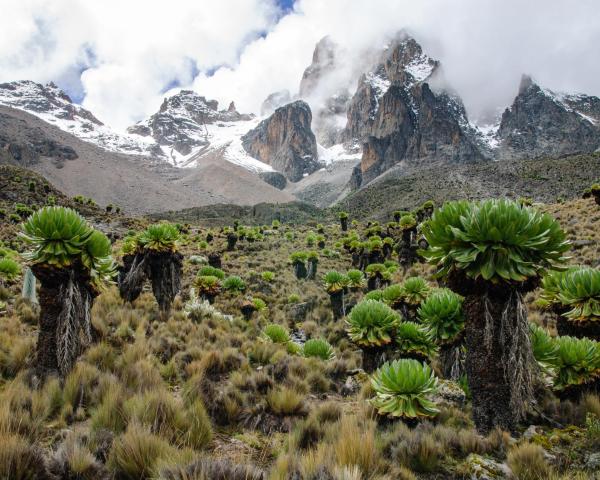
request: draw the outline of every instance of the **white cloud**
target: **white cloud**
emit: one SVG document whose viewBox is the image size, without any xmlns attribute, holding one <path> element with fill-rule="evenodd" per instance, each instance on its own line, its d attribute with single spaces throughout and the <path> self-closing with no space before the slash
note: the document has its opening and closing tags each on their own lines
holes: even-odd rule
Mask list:
<svg viewBox="0 0 600 480">
<path fill-rule="evenodd" d="M 157 110 L 166 87 L 174 81 L 192 87 L 205 96 L 218 99 L 224 107 L 231 100 L 235 100 L 239 110 L 257 112 L 268 93 L 286 88 L 296 93 L 304 69 L 310 62 L 315 43 L 327 33 L 350 53 L 362 52 L 374 45 L 382 45 L 386 37 L 404 27 L 412 31 L 428 53 L 442 61 L 447 80 L 462 96 L 472 116 L 510 104 L 522 73 L 530 73 L 547 87 L 600 95 L 600 64 L 597 60 L 597 47 L 600 43 L 600 17 L 597 0 L 527 0 L 418 0 L 298 0 L 293 12 L 275 24 L 275 0 L 174 0 L 168 1 L 130 0 L 4 0 L 0 24 L 0 79 L 4 81 L 26 78 L 42 81 L 58 79 L 75 89 L 80 68 L 94 64 L 81 75 L 80 81 L 85 93 L 84 105 L 109 124 L 122 127 Z M 191 76 L 194 62 L 201 72 L 194 80 Z M 251 39 L 257 31 L 269 32 L 264 38 Z M 209 76 L 204 70 L 227 64 Z M 346 61 L 349 72 L 355 66 L 351 55 Z"/>
<path fill-rule="evenodd" d="M 0 17 L 0 29 L 3 39 L 0 43 L 0 80 L 30 79 L 42 82 L 65 78 L 73 79 L 72 70 L 89 68 L 81 75 L 81 86 L 85 94 L 84 105 L 109 124 L 122 128 L 158 109 L 164 88 L 175 82 L 185 84 L 191 82 L 192 65 L 204 69 L 235 62 L 243 46 L 259 32 L 267 31 L 275 23 L 277 11 L 273 0 L 79 0 L 4 0 Z"/>
</svg>

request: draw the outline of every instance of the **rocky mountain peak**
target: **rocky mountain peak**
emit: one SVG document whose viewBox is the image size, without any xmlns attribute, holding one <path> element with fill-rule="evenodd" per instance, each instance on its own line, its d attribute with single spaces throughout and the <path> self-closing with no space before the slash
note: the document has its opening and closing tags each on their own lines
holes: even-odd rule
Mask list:
<svg viewBox="0 0 600 480">
<path fill-rule="evenodd" d="M 556 92 L 538 85 L 529 75 L 523 75 L 520 82 L 518 94 L 511 106 L 504 111 L 498 131 L 500 145 L 497 154 L 499 158 L 533 158 L 545 156 L 557 156 L 578 153 L 590 153 L 600 148 L 600 98 L 581 94 L 569 94 Z"/>
<path fill-rule="evenodd" d="M 157 113 L 146 120 L 128 128 L 128 133 L 152 137 L 158 144 L 172 149 L 171 156 L 187 156 L 197 147 L 209 146 L 210 142 L 207 126 L 219 122 L 235 122 L 252 120 L 253 116 L 237 112 L 233 101 L 226 110 L 218 110 L 218 101 L 208 99 L 191 90 L 183 90 L 172 96 L 165 98 Z"/>
<path fill-rule="evenodd" d="M 322 78 L 327 74 L 335 70 L 336 66 L 336 61 L 338 53 L 338 46 L 328 35 L 319 41 L 316 45 L 313 54 L 312 63 L 305 70 L 300 83 L 299 94 L 300 98 L 306 98 L 312 94 Z"/>
<path fill-rule="evenodd" d="M 301 180 L 304 176 L 312 173 L 321 167 L 318 161 L 318 157 L 316 140 L 311 128 L 312 115 L 310 107 L 306 102 L 299 100 L 280 107 L 268 118 L 260 122 L 257 126 L 242 137 L 242 144 L 245 150 L 253 157 L 269 165 L 287 177 L 290 181 L 295 182 Z"/>
<path fill-rule="evenodd" d="M 9 106 L 32 112 L 39 116 L 44 115 L 47 119 L 52 117 L 58 120 L 74 121 L 76 120 L 93 124 L 99 126 L 104 125 L 92 113 L 80 106 L 74 104 L 69 96 L 52 82 L 44 86 L 44 85 L 27 80 L 18 81 L 0 84 L 0 103 Z"/>
<path fill-rule="evenodd" d="M 401 32 L 390 44 L 383 54 L 383 64 L 389 81 L 402 84 L 410 85 L 424 81 L 430 77 L 439 66 L 439 62 L 424 54 L 421 45 L 413 38 L 404 32 Z"/>
</svg>

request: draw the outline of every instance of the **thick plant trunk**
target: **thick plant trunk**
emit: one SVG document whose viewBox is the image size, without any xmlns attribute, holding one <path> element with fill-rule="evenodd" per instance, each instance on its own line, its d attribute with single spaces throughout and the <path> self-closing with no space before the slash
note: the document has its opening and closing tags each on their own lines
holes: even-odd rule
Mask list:
<svg viewBox="0 0 600 480">
<path fill-rule="evenodd" d="M 600 341 L 600 322 L 596 321 L 580 322 L 571 321 L 560 312 L 558 312 L 556 319 L 556 327 L 559 335 L 563 336 L 567 335 L 572 337 L 581 338 L 588 338 L 596 341 Z"/>
<path fill-rule="evenodd" d="M 124 266 L 119 268 L 118 283 L 120 295 L 122 299 L 129 302 L 133 302 L 138 298 L 142 291 L 144 282 L 147 276 L 147 265 L 146 256 L 142 254 L 126 255 L 123 258 Z"/>
<path fill-rule="evenodd" d="M 497 427 L 510 431 L 515 431 L 519 421 L 524 415 L 533 398 L 533 387 L 535 364 L 528 333 L 527 315 L 520 292 L 514 287 L 503 285 L 494 285 L 483 282 L 476 283 L 466 280 L 453 290 L 465 295 L 463 307 L 465 314 L 465 342 L 468 354 L 465 363 L 469 386 L 472 396 L 473 418 L 479 432 L 486 433 Z"/>
<path fill-rule="evenodd" d="M 318 261 L 313 260 L 309 260 L 308 262 L 307 279 L 314 280 L 316 277 L 317 271 Z"/>
<path fill-rule="evenodd" d="M 299 262 L 293 264 L 295 275 L 297 279 L 305 279 L 307 276 L 307 270 L 305 264 L 301 262 Z"/>
<path fill-rule="evenodd" d="M 37 377 L 42 381 L 49 376 L 57 375 L 64 379 L 72 369 L 76 359 L 83 349 L 89 345 L 92 340 L 91 323 L 91 309 L 95 293 L 89 288 L 89 277 L 76 265 L 68 269 L 56 269 L 41 265 L 36 265 L 31 268 L 41 284 L 40 293 L 40 314 L 38 340 L 36 348 L 36 359 L 35 372 Z"/>
<path fill-rule="evenodd" d="M 221 269 L 222 267 L 221 255 L 217 253 L 212 253 L 208 255 L 208 264 L 212 267 Z"/>
<path fill-rule="evenodd" d="M 456 381 L 465 373 L 465 355 L 464 350 L 462 347 L 462 340 L 451 344 L 444 344 L 440 346 L 439 355 L 439 362 L 441 371 L 444 378 Z"/>
<path fill-rule="evenodd" d="M 367 290 L 370 291 L 376 290 L 380 288 L 382 283 L 382 279 L 378 272 L 377 274 L 374 275 L 368 278 L 367 283 Z"/>
<path fill-rule="evenodd" d="M 348 227 L 348 219 L 346 218 L 341 218 L 340 220 L 341 226 L 341 230 L 344 232 L 346 232 Z"/>
<path fill-rule="evenodd" d="M 238 238 L 238 236 L 234 234 L 228 234 L 227 237 L 227 251 L 233 251 L 237 242 Z"/>
<path fill-rule="evenodd" d="M 345 291 L 341 290 L 340 291 L 331 293 L 329 294 L 330 298 L 331 306 L 333 314 L 335 320 L 341 319 L 345 315 L 344 292 Z"/>
<path fill-rule="evenodd" d="M 40 305 L 39 327 L 38 338 L 36 348 L 35 374 L 42 380 L 50 376 L 59 376 L 60 374 L 58 363 L 57 348 L 57 320 L 63 308 L 62 301 L 60 294 L 61 286 L 67 283 L 68 277 L 64 271 L 55 272 L 35 266 L 34 265 L 33 270 L 40 283 L 39 301 Z"/>
<path fill-rule="evenodd" d="M 390 361 L 394 358 L 394 346 L 389 346 L 377 347 L 362 347 L 362 367 L 365 372 L 371 374 L 385 363 L 385 362 Z"/>
<path fill-rule="evenodd" d="M 179 292 L 181 288 L 181 280 L 183 264 L 183 256 L 177 252 L 167 252 L 163 253 L 148 253 L 148 271 L 152 284 L 152 289 L 161 311 L 165 312 L 170 310 L 173 301 L 175 297 Z"/>
<path fill-rule="evenodd" d="M 210 303 L 208 304 L 213 304 L 216 297 L 216 294 L 204 293 L 203 292 L 200 296 L 202 300 L 208 301 Z"/>
</svg>

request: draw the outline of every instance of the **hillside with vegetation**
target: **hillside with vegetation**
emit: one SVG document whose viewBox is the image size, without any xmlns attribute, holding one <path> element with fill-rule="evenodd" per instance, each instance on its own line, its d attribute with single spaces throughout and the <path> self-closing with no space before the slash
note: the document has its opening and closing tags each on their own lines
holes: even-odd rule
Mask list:
<svg viewBox="0 0 600 480">
<path fill-rule="evenodd" d="M 100 208 L 92 199 L 66 197 L 36 174 L 12 166 L 0 169 L 0 479 L 333 479 L 595 479 L 600 472 L 600 224 L 599 187 L 580 198 L 585 185 L 579 176 L 571 186 L 552 180 L 551 165 L 541 181 L 563 186 L 543 197 L 531 190 L 532 201 L 447 202 L 444 191 L 429 190 L 434 202 L 422 196 L 403 197 L 382 187 L 382 203 L 372 202 L 368 186 L 333 211 L 300 205 L 200 209 L 167 214 L 174 224 L 148 217 L 128 218 L 114 206 Z M 504 196 L 506 192 L 480 190 L 474 197 Z"/>
</svg>

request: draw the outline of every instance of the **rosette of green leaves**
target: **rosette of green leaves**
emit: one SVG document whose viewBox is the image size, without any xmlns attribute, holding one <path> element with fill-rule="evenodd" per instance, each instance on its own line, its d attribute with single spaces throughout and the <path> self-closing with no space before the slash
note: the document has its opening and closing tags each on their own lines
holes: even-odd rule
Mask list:
<svg viewBox="0 0 600 480">
<path fill-rule="evenodd" d="M 432 218 L 423 224 L 423 233 L 430 247 L 426 250 L 420 251 L 421 255 L 431 263 L 439 266 L 438 275 L 445 275 L 454 270 L 459 270 L 472 279 L 482 278 L 493 282 L 508 281 L 522 282 L 538 275 L 558 264 L 563 263 L 566 259 L 563 255 L 569 248 L 569 244 L 558 222 L 548 214 L 543 214 L 531 208 L 506 199 L 494 199 L 480 202 L 456 201 L 447 203 L 433 213 Z"/>
<path fill-rule="evenodd" d="M 195 285 L 200 295 L 214 296 L 218 295 L 221 291 L 221 281 L 218 277 L 211 275 L 198 275 L 195 281 Z"/>
<path fill-rule="evenodd" d="M 589 321 L 600 321 L 600 270 L 589 267 L 572 267 L 564 271 L 551 271 L 542 279 L 541 305 L 558 305 L 568 309 L 563 315 L 574 322 Z"/>
<path fill-rule="evenodd" d="M 335 354 L 333 349 L 331 345 L 326 340 L 322 339 L 308 339 L 302 347 L 302 355 L 306 357 L 314 357 L 319 358 L 323 360 L 329 360 L 334 358 Z"/>
<path fill-rule="evenodd" d="M 325 288 L 328 294 L 336 293 L 341 291 L 348 286 L 349 281 L 347 276 L 339 272 L 335 271 L 330 271 L 325 274 L 324 279 Z"/>
<path fill-rule="evenodd" d="M 421 357 L 432 357 L 437 351 L 437 347 L 434 342 L 433 337 L 427 326 L 413 322 L 405 321 L 400 323 L 396 331 L 396 341 L 399 351 L 403 355 L 417 355 Z"/>
<path fill-rule="evenodd" d="M 363 272 L 357 269 L 350 269 L 346 274 L 348 281 L 348 285 L 350 288 L 357 289 L 363 288 L 365 285 L 365 280 Z"/>
<path fill-rule="evenodd" d="M 438 387 L 438 382 L 437 378 L 429 366 L 413 359 L 401 359 L 386 363 L 375 372 L 370 380 L 376 395 L 370 402 L 377 410 L 380 415 L 405 418 L 433 417 L 439 412 L 434 403 L 427 397 L 436 392 Z"/>
<path fill-rule="evenodd" d="M 400 315 L 384 303 L 374 300 L 367 299 L 362 301 L 353 307 L 346 320 L 346 329 L 349 336 L 357 345 L 368 347 L 376 347 L 385 345 L 391 343 L 392 339 L 401 320 Z"/>
<path fill-rule="evenodd" d="M 179 230 L 176 225 L 168 223 L 159 223 L 148 226 L 137 238 L 137 243 L 142 249 L 158 252 L 173 252 L 177 250 L 178 245 L 181 235 Z"/>
<path fill-rule="evenodd" d="M 49 206 L 36 211 L 23 223 L 22 228 L 21 238 L 32 246 L 33 250 L 23 255 L 28 260 L 40 264 L 44 264 L 61 268 L 71 265 L 75 260 L 79 259 L 88 239 L 93 234 L 93 229 L 79 213 L 72 209 L 63 207 Z"/>
<path fill-rule="evenodd" d="M 93 285 L 98 289 L 104 288 L 112 279 L 116 273 L 116 265 L 112 257 L 112 249 L 110 240 L 105 234 L 95 229 L 85 243 L 85 247 L 81 253 L 81 259 L 84 266 L 89 270 Z"/>
<path fill-rule="evenodd" d="M 409 230 L 416 227 L 417 223 L 417 222 L 414 216 L 410 214 L 406 214 L 408 215 L 404 215 L 398 220 L 398 225 L 401 230 Z"/>
<path fill-rule="evenodd" d="M 436 342 L 441 343 L 450 343 L 454 341 L 464 329 L 464 318 L 462 307 L 463 297 L 455 293 L 448 289 L 444 288 L 442 289 L 435 289 L 421 304 L 417 313 L 419 320 L 424 324 L 428 326 Z"/>
<path fill-rule="evenodd" d="M 600 377 L 600 343 L 586 338 L 576 338 L 568 336 L 556 337 L 556 342 L 558 346 L 558 369 L 557 376 L 555 380 L 555 389 L 561 390 L 574 385 L 579 385 L 591 382 Z"/>
<path fill-rule="evenodd" d="M 238 276 L 233 275 L 228 277 L 223 280 L 222 285 L 224 289 L 230 292 L 235 292 L 240 293 L 246 291 L 246 285 L 243 279 Z"/>
<path fill-rule="evenodd" d="M 533 354 L 541 370 L 548 375 L 554 375 L 559 363 L 558 358 L 559 346 L 555 338 L 551 337 L 545 329 L 534 324 L 530 324 L 530 338 Z"/>
<path fill-rule="evenodd" d="M 289 334 L 286 328 L 278 324 L 268 324 L 263 330 L 262 334 L 263 338 L 273 343 L 284 344 L 288 343 L 291 339 Z"/>
<path fill-rule="evenodd" d="M 422 277 L 410 277 L 404 281 L 402 285 L 404 301 L 410 305 L 418 305 L 425 300 L 431 291 L 431 287 Z"/>
</svg>

